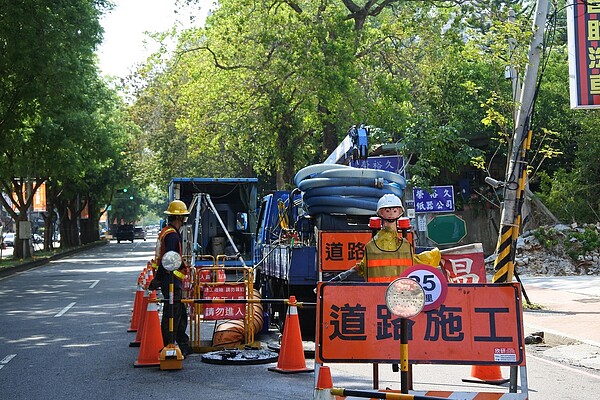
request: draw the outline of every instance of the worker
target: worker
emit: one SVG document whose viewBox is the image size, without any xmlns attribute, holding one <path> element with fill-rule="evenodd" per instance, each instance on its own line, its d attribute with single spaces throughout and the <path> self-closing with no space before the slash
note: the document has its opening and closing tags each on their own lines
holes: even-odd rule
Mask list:
<svg viewBox="0 0 600 400">
<path fill-rule="evenodd" d="M 164 298 L 169 299 L 169 285 L 172 278 L 174 285 L 174 306 L 164 305 L 161 323 L 161 330 L 165 347 L 172 340 L 169 328 L 169 320 L 173 309 L 173 319 L 174 339 L 178 344 L 182 354 L 186 356 L 192 353 L 189 337 L 186 332 L 188 323 L 188 318 L 186 305 L 177 301 L 182 299 L 183 289 L 183 282 L 188 268 L 183 261 L 181 267 L 171 273 L 162 266 L 162 256 L 169 251 L 176 251 L 183 258 L 180 230 L 187 221 L 189 212 L 184 202 L 180 200 L 173 200 L 165 212 L 167 216 L 167 224 L 159 233 L 155 249 L 155 261 L 158 266 L 155 278 L 150 282 L 149 289 L 154 290 L 160 288 Z"/>
<path fill-rule="evenodd" d="M 377 214 L 382 220 L 382 229 L 365 245 L 365 254 L 362 260 L 350 269 L 336 276 L 333 280 L 343 280 L 354 272 L 358 272 L 368 282 L 390 282 L 396 279 L 408 268 L 414 264 L 427 264 L 437 267 L 440 261 L 441 256 L 438 248 L 419 254 L 414 254 L 413 244 L 406 238 L 398 235 L 398 220 L 405 212 L 400 198 L 393 194 L 384 194 L 377 203 Z"/>
</svg>

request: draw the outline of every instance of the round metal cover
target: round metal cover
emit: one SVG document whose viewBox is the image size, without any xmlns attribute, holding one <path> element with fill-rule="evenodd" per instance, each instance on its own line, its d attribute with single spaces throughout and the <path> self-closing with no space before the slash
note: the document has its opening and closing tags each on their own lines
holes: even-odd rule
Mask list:
<svg viewBox="0 0 600 400">
<path fill-rule="evenodd" d="M 169 251 L 164 254 L 162 258 L 162 264 L 165 269 L 169 271 L 173 271 L 179 268 L 181 265 L 182 260 L 180 255 L 177 252 L 173 251 Z"/>
<path fill-rule="evenodd" d="M 392 314 L 405 318 L 410 318 L 419 314 L 423 309 L 425 302 L 425 294 L 423 288 L 415 280 L 408 278 L 399 278 L 390 283 L 390 284 L 386 290 L 385 298 L 387 307 Z"/>
<path fill-rule="evenodd" d="M 264 364 L 278 361 L 278 357 L 277 353 L 262 349 L 247 349 L 243 350 L 237 349 L 226 349 L 219 351 L 209 352 L 202 355 L 202 361 L 211 364 L 226 364 L 247 365 Z"/>
</svg>

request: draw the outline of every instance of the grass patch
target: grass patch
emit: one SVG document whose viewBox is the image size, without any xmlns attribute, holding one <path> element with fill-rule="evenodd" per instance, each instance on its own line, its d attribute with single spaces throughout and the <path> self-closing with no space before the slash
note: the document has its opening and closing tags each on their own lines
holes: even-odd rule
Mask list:
<svg viewBox="0 0 600 400">
<path fill-rule="evenodd" d="M 532 310 L 543 310 L 544 308 L 543 306 L 539 304 L 533 303 L 524 302 L 523 305 L 523 309 Z"/>
<path fill-rule="evenodd" d="M 34 252 L 33 257 L 26 259 L 17 259 L 12 256 L 4 257 L 4 255 L 0 261 L 0 269 L 13 267 L 21 264 L 25 262 L 29 262 L 41 260 L 49 258 L 62 252 L 60 249 L 55 249 L 50 251 L 38 251 Z"/>
</svg>

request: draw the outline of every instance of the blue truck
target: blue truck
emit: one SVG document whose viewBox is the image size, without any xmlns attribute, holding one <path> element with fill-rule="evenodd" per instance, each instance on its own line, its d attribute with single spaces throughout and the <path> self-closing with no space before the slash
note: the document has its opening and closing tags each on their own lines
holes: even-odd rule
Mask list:
<svg viewBox="0 0 600 400">
<path fill-rule="evenodd" d="M 208 258 L 223 255 L 229 256 L 225 262 L 225 267 L 239 267 L 243 266 L 252 267 L 255 247 L 255 235 L 257 220 L 257 178 L 173 178 L 169 184 L 169 201 L 177 199 L 182 200 L 188 207 L 190 214 L 186 231 L 183 236 L 184 244 L 184 254 L 193 259 L 195 266 L 208 266 L 213 263 Z"/>
</svg>

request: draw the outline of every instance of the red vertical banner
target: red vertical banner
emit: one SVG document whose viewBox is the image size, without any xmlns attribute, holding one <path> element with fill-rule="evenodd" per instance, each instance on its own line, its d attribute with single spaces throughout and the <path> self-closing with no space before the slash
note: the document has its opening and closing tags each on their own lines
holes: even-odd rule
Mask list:
<svg viewBox="0 0 600 400">
<path fill-rule="evenodd" d="M 570 0 L 567 9 L 569 70 L 570 80 L 570 96 L 571 108 L 600 108 L 600 3 L 581 0 Z"/>
</svg>

